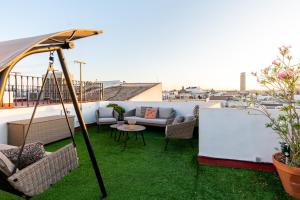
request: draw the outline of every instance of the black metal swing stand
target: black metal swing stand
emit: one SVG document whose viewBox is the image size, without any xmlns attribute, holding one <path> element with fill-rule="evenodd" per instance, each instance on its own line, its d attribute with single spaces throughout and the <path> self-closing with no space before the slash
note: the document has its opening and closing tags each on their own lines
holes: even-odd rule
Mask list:
<svg viewBox="0 0 300 200">
<path fill-rule="evenodd" d="M 70 30 L 62 32 L 40 36 L 16 40 L 10 44 L 15 45 L 10 52 L 13 56 L 5 60 L 1 60 L 1 50 L 9 45 L 11 41 L 5 42 L 0 42 L 0 102 L 1 102 L 7 80 L 8 75 L 17 62 L 23 58 L 34 53 L 51 52 L 53 60 L 53 54 L 52 52 L 56 51 L 60 62 L 61 66 L 72 101 L 77 118 L 79 123 L 82 130 L 82 134 L 84 139 L 93 168 L 98 182 L 99 188 L 101 192 L 100 199 L 104 199 L 107 195 L 106 189 L 99 168 L 92 145 L 89 138 L 88 131 L 81 112 L 75 91 L 72 82 L 67 64 L 63 53 L 63 49 L 69 49 L 74 47 L 72 40 L 80 39 L 81 38 L 102 33 L 101 31 L 91 30 Z M 0 189 L 26 198 L 30 198 L 12 187 L 7 182 L 3 181 L 3 174 L 0 174 Z M 53 70 L 51 63 L 51 55 L 47 72 L 52 71 L 55 79 L 55 74 Z M 66 111 L 61 96 L 60 97 L 61 102 L 66 115 Z M 31 121 L 33 119 L 39 99 L 38 100 L 36 106 L 33 113 Z M 24 145 L 23 145 L 20 152 L 19 157 L 21 156 Z M 72 136 L 73 143 L 75 147 L 75 142 Z M 68 119 L 66 116 L 66 120 L 68 124 Z M 18 54 L 15 52 L 18 51 Z M 18 40 L 20 43 L 19 45 Z"/>
</svg>

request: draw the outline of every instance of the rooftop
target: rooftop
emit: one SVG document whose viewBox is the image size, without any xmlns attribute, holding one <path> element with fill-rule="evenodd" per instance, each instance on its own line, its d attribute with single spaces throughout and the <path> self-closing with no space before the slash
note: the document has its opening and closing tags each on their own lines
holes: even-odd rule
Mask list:
<svg viewBox="0 0 300 200">
<path fill-rule="evenodd" d="M 198 165 L 196 160 L 197 152 L 197 141 L 194 140 L 195 149 L 192 149 L 188 142 L 176 141 L 170 142 L 167 152 L 163 150 L 164 142 L 164 134 L 163 130 L 157 129 L 147 129 L 145 134 L 146 146 L 143 146 L 141 140 L 129 139 L 127 148 L 123 151 L 123 141 L 115 142 L 110 136 L 110 131 L 108 126 L 102 126 L 99 133 L 96 128 L 89 128 L 90 136 L 108 193 L 107 199 L 185 199 L 258 199 L 289 199 L 285 193 L 280 183 L 279 177 L 275 173 L 222 167 L 215 167 L 204 165 Z M 99 191 L 91 164 L 89 160 L 82 136 L 76 133 L 77 150 L 80 161 L 79 167 L 44 193 L 34 198 L 34 200 L 73 199 L 71 200 L 94 199 L 98 199 Z M 64 140 L 59 142 L 46 146 L 46 150 L 53 151 L 61 147 L 70 142 L 70 140 Z M 18 198 L 7 193 L 0 191 L 1 200 L 17 200 Z"/>
</svg>

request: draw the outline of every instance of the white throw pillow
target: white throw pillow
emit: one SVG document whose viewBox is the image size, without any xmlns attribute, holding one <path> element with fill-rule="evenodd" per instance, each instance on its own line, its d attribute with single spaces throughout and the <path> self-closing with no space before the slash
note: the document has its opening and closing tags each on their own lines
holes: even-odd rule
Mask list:
<svg viewBox="0 0 300 200">
<path fill-rule="evenodd" d="M 113 118 L 113 108 L 107 107 L 102 107 L 100 108 L 99 109 L 99 117 L 102 118 Z"/>
</svg>

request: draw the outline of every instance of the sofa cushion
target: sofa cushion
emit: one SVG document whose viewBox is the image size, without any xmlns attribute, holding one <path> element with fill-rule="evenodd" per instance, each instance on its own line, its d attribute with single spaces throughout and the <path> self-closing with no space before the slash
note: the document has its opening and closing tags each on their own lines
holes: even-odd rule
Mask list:
<svg viewBox="0 0 300 200">
<path fill-rule="evenodd" d="M 45 150 L 43 144 L 39 142 L 34 143 L 26 144 L 24 147 L 21 158 L 20 157 L 19 169 L 22 169 L 32 164 L 45 157 Z M 1 151 L 10 161 L 16 165 L 18 161 L 18 154 L 19 156 L 20 147 L 16 148 L 12 148 L 12 149 L 1 150 Z"/>
<path fill-rule="evenodd" d="M 159 118 L 166 119 L 171 118 L 174 110 L 172 109 L 174 108 L 161 108 L 160 106 L 159 111 L 158 119 Z"/>
<path fill-rule="evenodd" d="M 101 122 L 104 123 L 113 123 L 117 122 L 116 118 L 100 118 L 98 119 L 101 124 Z"/>
<path fill-rule="evenodd" d="M 7 176 L 8 176 L 12 175 L 15 165 L 2 153 L 0 151 L 0 171 L 6 175 Z"/>
<path fill-rule="evenodd" d="M 141 118 L 143 117 L 130 116 L 132 117 L 127 117 L 123 118 L 127 121 L 128 120 L 134 120 L 138 123 L 148 123 L 160 125 L 166 125 L 167 123 L 167 119 L 158 119 L 160 118 L 151 119 Z"/>
<path fill-rule="evenodd" d="M 113 108 L 109 107 L 100 107 L 99 110 L 99 118 L 112 118 L 113 116 Z"/>
<path fill-rule="evenodd" d="M 136 107 L 135 114 L 135 116 L 139 117 L 143 117 L 141 110 L 141 107 Z"/>
<path fill-rule="evenodd" d="M 147 108 L 145 114 L 144 118 L 151 119 L 155 119 L 157 116 L 158 109 L 156 108 Z"/>
<path fill-rule="evenodd" d="M 172 124 L 179 124 L 183 122 L 185 118 L 182 116 L 176 116 Z"/>
<path fill-rule="evenodd" d="M 188 122 L 193 120 L 196 118 L 192 115 L 188 115 L 184 117 L 184 122 Z"/>
</svg>

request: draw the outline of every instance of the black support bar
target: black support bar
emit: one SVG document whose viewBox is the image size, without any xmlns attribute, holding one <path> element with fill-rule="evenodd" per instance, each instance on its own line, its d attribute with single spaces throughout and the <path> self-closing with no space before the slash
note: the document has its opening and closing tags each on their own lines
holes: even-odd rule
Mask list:
<svg viewBox="0 0 300 200">
<path fill-rule="evenodd" d="M 100 189 L 102 193 L 102 197 L 104 198 L 108 195 L 107 194 L 100 171 L 93 149 L 92 145 L 91 144 L 86 126 L 79 106 L 78 101 L 69 73 L 68 67 L 63 54 L 63 50 L 58 48 L 57 53 L 66 81 L 69 91 L 74 107 L 82 132 L 87 149 L 95 172 Z"/>
</svg>

